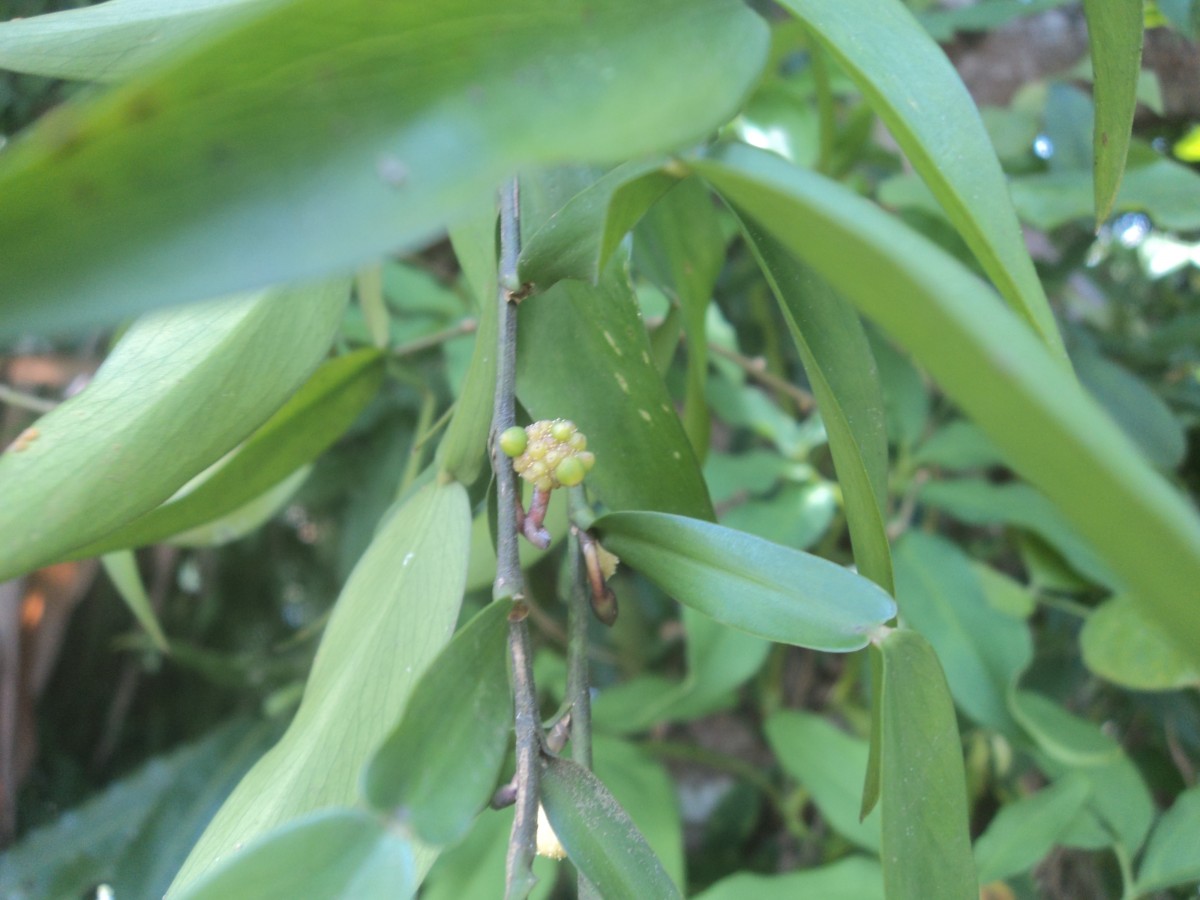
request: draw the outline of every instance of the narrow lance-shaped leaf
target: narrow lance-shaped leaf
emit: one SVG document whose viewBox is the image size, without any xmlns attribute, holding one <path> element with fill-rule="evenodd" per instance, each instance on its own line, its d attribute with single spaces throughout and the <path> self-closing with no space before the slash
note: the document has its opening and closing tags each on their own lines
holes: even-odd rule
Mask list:
<svg viewBox="0 0 1200 900">
<path fill-rule="evenodd" d="M 362 768 L 400 717 L 421 674 L 452 635 L 462 597 L 471 515 L 462 485 L 432 483 L 415 493 L 384 522 L 342 591 L 324 633 L 299 709 L 284 738 L 248 773 L 215 816 L 177 876 L 172 895 L 193 883 L 221 859 L 286 821 L 324 807 L 356 802 Z M 416 850 L 416 871 L 423 872 L 433 860 L 431 850 Z"/>
<path fill-rule="evenodd" d="M 99 4 L 0 23 L 0 68 L 63 79 L 119 81 L 170 57 L 188 44 L 269 9 L 271 0 L 110 0 Z"/>
<path fill-rule="evenodd" d="M 1094 80 L 1095 117 L 1093 140 L 1093 171 L 1095 211 L 1097 226 L 1110 214 L 1117 195 L 1126 163 L 1137 97 L 1137 89 L 1143 46 L 1143 0 L 1084 0 Z"/>
<path fill-rule="evenodd" d="M 881 750 L 882 858 L 886 896 L 891 900 L 927 900 L 934 897 L 949 900 L 978 900 L 978 884 L 970 845 L 965 776 L 959 732 L 947 684 L 932 647 L 916 632 L 898 628 L 888 633 L 879 643 L 882 661 L 882 695 L 875 701 L 880 704 Z"/>
<path fill-rule="evenodd" d="M 1091 792 L 1089 783 L 1077 774 L 1072 774 L 1026 797 L 1005 805 L 976 843 L 975 854 L 981 884 L 1011 877 L 1028 871 L 1052 850 L 1062 833 L 1083 808 Z"/>
<path fill-rule="evenodd" d="M 762 65 L 768 36 L 764 22 L 737 0 L 598 0 L 583 15 L 555 0 L 515 0 L 500 8 L 484 0 L 447 0 L 437 3 L 380 3 L 375 0 L 278 0 L 261 16 L 90 102 L 61 106 L 5 151 L 0 161 L 0 243 L 6 250 L 0 277 L 0 333 L 101 321 L 156 305 L 344 271 L 430 239 L 518 168 L 565 159 L 601 162 L 675 148 L 703 136 L 731 116 Z M 728 49 L 719 56 L 697 50 L 719 45 Z M 689 79 L 678 78 L 681 59 L 688 62 Z"/>
<path fill-rule="evenodd" d="M 357 900 L 389 900 L 412 897 L 418 884 L 412 843 L 388 828 L 376 817 L 360 810 L 331 809 L 282 826 L 226 859 L 213 871 L 175 896 L 185 900 L 226 900 L 233 897 L 304 897 L 313 900 L 337 900 L 353 896 Z"/>
<path fill-rule="evenodd" d="M 121 551 L 104 556 L 101 560 L 103 567 L 132 613 L 160 651 L 168 653 L 169 647 L 143 583 L 134 554 L 130 551 Z"/>
<path fill-rule="evenodd" d="M 305 288 L 285 289 L 209 303 L 143 318 L 127 332 L 88 387 L 42 418 L 0 456 L 0 492 L 5 497 L 0 519 L 0 580 L 57 560 L 153 509 L 249 435 L 286 401 L 326 354 L 348 297 L 348 283 L 340 281 Z"/>
<path fill-rule="evenodd" d="M 1193 786 L 1178 795 L 1172 806 L 1160 819 L 1148 843 L 1137 877 L 1136 894 L 1141 896 L 1172 886 L 1200 880 L 1200 854 L 1196 853 L 1196 835 L 1200 833 L 1200 786 Z"/>
<path fill-rule="evenodd" d="M 1001 167 L 974 103 L 951 63 L 900 0 L 782 0 L 782 4 L 805 22 L 858 85 L 945 210 L 984 269 L 1010 305 L 1031 326 L 1059 362 L 1066 366 L 1066 354 L 1053 315 L 1025 245 Z"/>
<path fill-rule="evenodd" d="M 1051 499 L 1085 539 L 1091 542 L 1147 612 L 1192 658 L 1200 658 L 1200 606 L 1189 602 L 1200 579 L 1200 522 L 1194 512 L 1150 466 L 1108 417 L 990 290 L 944 253 L 864 199 L 813 173 L 802 171 L 771 155 L 745 147 L 728 147 L 717 158 L 694 161 L 695 168 L 913 354 L 954 402 L 983 429 L 1019 473 Z"/>
<path fill-rule="evenodd" d="M 72 553 L 73 558 L 95 555 L 120 547 L 136 547 L 152 544 L 210 522 L 238 510 L 316 458 L 349 427 L 378 391 L 384 372 L 382 356 L 375 350 L 365 349 L 325 362 L 295 395 L 227 459 L 222 460 L 193 487 L 105 538 Z"/>
<path fill-rule="evenodd" d="M 420 839 L 435 844 L 452 844 L 463 836 L 492 793 L 506 751 L 512 724 L 512 704 L 507 675 L 506 636 L 510 604 L 496 601 L 479 613 L 450 641 L 418 682 L 400 723 L 384 742 L 364 772 L 363 791 L 369 803 L 375 808 L 409 823 Z"/>
<path fill-rule="evenodd" d="M 882 394 L 874 358 L 858 315 L 823 282 L 757 225 L 742 221 L 744 235 L 784 313 L 812 387 L 828 437 L 831 452 L 844 499 L 845 512 L 858 570 L 889 592 L 893 591 L 892 563 L 886 530 L 888 448 Z"/>
<path fill-rule="evenodd" d="M 681 602 L 725 624 L 774 641 L 838 653 L 866 647 L 869 633 L 896 614 L 895 602 L 876 584 L 830 561 L 710 523 L 669 514 L 648 512 L 618 512 L 599 517 L 594 524 L 606 548 Z"/>
<path fill-rule="evenodd" d="M 699 461 L 703 463 L 708 451 L 711 425 L 705 392 L 708 370 L 707 310 L 725 258 L 725 241 L 708 186 L 696 178 L 689 178 L 679 183 L 655 204 L 637 231 L 635 249 L 645 271 L 681 307 L 687 354 L 686 383 L 683 417 L 684 426 Z"/>
<path fill-rule="evenodd" d="M 572 862 L 596 889 L 601 897 L 643 897 L 666 898 L 681 897 L 680 893 L 635 825 L 599 779 L 586 769 L 565 759 L 550 757 L 543 760 L 541 774 L 541 795 L 547 818 Z"/>
</svg>

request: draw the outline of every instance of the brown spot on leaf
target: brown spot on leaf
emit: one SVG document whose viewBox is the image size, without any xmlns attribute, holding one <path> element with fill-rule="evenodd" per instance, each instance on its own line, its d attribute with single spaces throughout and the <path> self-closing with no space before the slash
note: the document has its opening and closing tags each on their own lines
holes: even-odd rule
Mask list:
<svg viewBox="0 0 1200 900">
<path fill-rule="evenodd" d="M 22 452 L 29 448 L 32 444 L 40 435 L 40 431 L 38 428 L 31 426 L 20 433 L 14 441 L 7 447 L 7 452 L 17 453 Z"/>
<path fill-rule="evenodd" d="M 159 99 L 152 91 L 144 90 L 130 97 L 121 113 L 126 124 L 135 124 L 147 121 L 158 115 L 160 111 Z"/>
</svg>

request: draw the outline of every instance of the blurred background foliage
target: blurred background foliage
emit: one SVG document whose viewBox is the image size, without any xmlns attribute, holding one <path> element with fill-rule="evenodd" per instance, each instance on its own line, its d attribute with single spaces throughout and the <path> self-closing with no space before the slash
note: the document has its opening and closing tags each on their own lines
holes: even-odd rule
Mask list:
<svg viewBox="0 0 1200 900">
<path fill-rule="evenodd" d="M 22 671 L 4 671 L 22 701 L 0 736 L 4 781 L 0 897 L 90 896 L 103 883 L 122 896 L 159 896 L 222 797 L 282 729 L 295 705 L 328 609 L 384 512 L 426 464 L 466 370 L 478 311 L 446 241 L 413 258 L 385 261 L 381 271 L 390 359 L 384 389 L 263 526 L 229 543 L 222 528 L 138 554 L 152 604 L 172 647 L 165 655 L 143 636 L 104 573 L 93 563 L 67 563 L 0 587 L 19 600 Z M 961 714 L 975 837 L 996 828 L 980 871 L 1008 884 L 993 896 L 1115 897 L 1141 851 L 1144 889 L 1167 895 L 1144 847 L 1154 811 L 1195 795 L 1200 746 L 1199 677 L 1109 592 L 1107 570 L 1042 497 L 1012 478 L 1000 453 L 886 340 L 871 334 L 885 396 L 891 455 L 891 523 L 902 606 L 939 651 Z M 972 87 L 1010 183 L 1031 247 L 1080 378 L 1163 474 L 1195 499 L 1200 489 L 1200 60 L 1195 43 L 1200 3 L 1164 0 L 1148 5 L 1147 56 L 1126 190 L 1113 217 L 1096 232 L 1090 219 L 1091 96 L 1081 9 L 1060 0 L 985 0 L 968 4 L 911 3 Z M 685 645 L 677 607 L 643 579 L 621 572 L 614 583 L 623 610 L 615 628 L 593 631 L 597 769 L 689 892 L 715 898 L 765 889 L 752 876 L 832 863 L 868 866 L 879 837 L 856 823 L 868 717 L 862 655 L 834 656 L 734 637 Z M 713 430 L 704 471 L 721 523 L 848 563 L 849 545 L 825 436 L 792 341 L 752 257 L 722 209 L 718 234 L 727 251 L 704 323 L 710 363 L 703 377 Z M 822 164 L 973 267 L 971 255 L 850 83 L 835 72 L 837 144 L 821 148 L 813 61 L 798 25 L 777 15 L 772 69 L 730 130 L 801 165 Z M 113 340 L 111 333 L 21 339 L 3 349 L 0 441 L 11 442 L 43 407 L 81 388 Z M 682 408 L 689 377 L 678 321 L 679 300 L 657 273 L 649 220 L 632 236 L 632 272 L 661 370 Z M 464 843 L 444 854 L 430 876 L 426 897 L 496 897 L 508 825 L 502 814 L 484 816 Z M 1021 824 L 1019 799 L 1081 761 L 1107 816 L 1084 818 L 1069 784 L 1047 802 L 1061 819 L 1030 858 L 1004 856 L 1001 810 Z M 538 674 L 548 712 L 561 700 L 565 616 L 557 601 L 560 547 L 531 565 Z M 51 80 L 0 72 L 0 135 L 13 135 L 72 90 Z M 915 600 L 927 571 L 979 602 L 953 611 Z M 485 524 L 477 530 L 468 613 L 484 603 L 491 576 Z M 1053 700 L 1049 711 L 1034 697 L 1017 723 L 988 699 L 1017 678 L 1022 690 Z M 380 334 L 354 304 L 340 333 L 343 349 L 370 345 Z M 2 0 L 0 20 L 85 4 Z M 1059 734 L 1069 710 L 1080 739 L 1054 752 L 1027 734 Z M 555 889 L 554 864 L 543 860 L 542 896 Z"/>
</svg>

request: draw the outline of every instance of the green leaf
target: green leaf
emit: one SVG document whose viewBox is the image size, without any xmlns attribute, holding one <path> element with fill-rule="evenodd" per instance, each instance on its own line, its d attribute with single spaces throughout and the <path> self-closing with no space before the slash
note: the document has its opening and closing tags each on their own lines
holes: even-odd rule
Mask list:
<svg viewBox="0 0 1200 900">
<path fill-rule="evenodd" d="M 976 107 L 953 66 L 900 0 L 843 0 L 834 4 L 823 0 L 782 0 L 783 5 L 804 21 L 855 82 L 941 204 L 946 214 L 1009 304 L 1041 338 L 1053 357 L 1065 364 L 1066 355 L 1054 318 L 1025 245 L 1002 171 Z"/>
<path fill-rule="evenodd" d="M 923 503 L 936 508 L 963 522 L 977 526 L 1008 525 L 1026 530 L 1040 538 L 1052 547 L 1075 569 L 1095 582 L 1113 587 L 1118 581 L 1103 560 L 1098 557 L 1043 494 L 1025 484 L 1014 482 L 995 484 L 982 479 L 961 478 L 956 480 L 928 482 L 917 495 Z"/>
<path fill-rule="evenodd" d="M 0 332 L 82 325 L 153 306 L 344 271 L 428 241 L 518 168 L 567 159 L 598 163 L 671 149 L 701 138 L 731 116 L 763 64 L 768 32 L 764 22 L 737 0 L 665 0 L 650 7 L 636 0 L 598 0 L 584 17 L 552 0 L 515 0 L 500 13 L 485 0 L 452 0 L 431 4 L 381 4 L 372 0 L 289 0 L 167 65 L 85 103 L 62 106 L 6 151 L 0 163 L 0 243 L 6 251 L 0 276 Z M 694 48 L 720 45 L 728 52 L 696 56 Z M 680 60 L 688 60 L 689 78 L 678 78 Z"/>
<path fill-rule="evenodd" d="M 604 897 L 647 897 L 662 898 L 681 897 L 680 893 L 631 819 L 600 780 L 590 772 L 574 763 L 557 757 L 547 757 L 542 760 L 541 795 L 547 817 L 572 862 Z"/>
<path fill-rule="evenodd" d="M 139 623 L 149 636 L 157 649 L 164 653 L 169 652 L 168 640 L 162 630 L 143 584 L 134 554 L 130 551 L 120 551 L 103 556 L 101 562 L 106 572 L 123 599 Z"/>
<path fill-rule="evenodd" d="M 376 394 L 383 380 L 384 366 L 380 352 L 367 348 L 325 362 L 306 383 L 232 455 L 218 462 L 178 496 L 103 539 L 71 554 L 76 557 L 92 556 L 119 547 L 137 547 L 155 543 L 233 513 L 260 496 L 326 450 L 353 422 Z"/>
<path fill-rule="evenodd" d="M 879 811 L 860 820 L 860 794 L 869 754 L 868 742 L 851 736 L 815 714 L 792 711 L 774 713 L 764 724 L 764 733 L 782 768 L 810 793 L 818 809 L 836 832 L 861 847 L 878 855 L 882 838 Z"/>
<path fill-rule="evenodd" d="M 418 884 L 412 843 L 366 812 L 347 809 L 329 809 L 279 827 L 222 862 L 216 869 L 175 895 L 182 900 L 225 900 L 232 897 L 278 897 L 301 896 L 315 900 L 337 900 L 353 896 L 357 900 L 389 900 L 414 896 Z"/>
<path fill-rule="evenodd" d="M 637 160 L 619 165 L 584 187 L 542 223 L 525 239 L 518 264 L 519 277 L 522 282 L 534 284 L 539 290 L 546 290 L 560 280 L 571 278 L 596 283 L 623 237 L 658 199 L 676 183 L 676 178 L 661 171 L 661 159 Z"/>
<path fill-rule="evenodd" d="M 181 547 L 216 547 L 238 540 L 261 527 L 283 509 L 292 499 L 311 473 L 313 465 L 305 465 L 260 495 L 232 511 L 188 530 L 171 535 L 166 542 Z"/>
<path fill-rule="evenodd" d="M 996 467 L 1004 464 L 1003 458 L 995 446 L 977 426 L 965 420 L 955 419 L 936 431 L 915 450 L 911 461 L 917 465 L 937 466 L 950 471 L 958 471 Z"/>
<path fill-rule="evenodd" d="M 449 426 L 437 449 L 437 462 L 440 468 L 465 485 L 473 484 L 485 468 L 495 392 L 498 313 L 497 305 L 498 289 L 496 254 L 496 199 L 490 196 L 483 202 L 477 203 L 475 210 L 450 231 L 450 238 L 466 282 L 478 305 L 479 321 L 471 357 Z"/>
<path fill-rule="evenodd" d="M 777 157 L 744 147 L 730 147 L 717 159 L 697 160 L 692 164 L 732 202 L 745 209 L 851 302 L 904 345 L 938 382 L 947 395 L 982 428 L 1020 474 L 1042 491 L 1085 539 L 1097 549 L 1145 610 L 1190 656 L 1200 658 L 1200 606 L 1189 601 L 1200 578 L 1200 525 L 1195 512 L 1154 470 L 1057 361 L 989 290 L 949 257 L 863 199 L 817 175 L 796 169 Z"/>
<path fill-rule="evenodd" d="M 384 522 L 343 589 L 327 625 L 298 711 L 285 736 L 250 772 L 219 811 L 180 872 L 173 887 L 177 891 L 190 884 L 235 849 L 287 821 L 321 807 L 353 803 L 358 794 L 361 769 L 399 719 L 420 676 L 452 634 L 462 597 L 470 522 L 468 500 L 462 485 L 433 483 L 417 492 Z M 417 869 L 422 872 L 432 859 L 429 851 L 417 851 Z"/>
<path fill-rule="evenodd" d="M 69 810 L 49 824 L 29 832 L 0 856 L 0 895 L 7 897 L 80 897 L 100 884 L 109 884 L 117 896 L 160 897 L 216 806 L 267 745 L 273 729 L 239 720 L 219 728 L 198 741 L 151 760 L 78 807 Z"/>
<path fill-rule="evenodd" d="M 781 306 L 798 349 L 828 435 L 829 445 L 844 499 L 845 514 L 859 571 L 890 593 L 894 592 L 892 562 L 886 529 L 888 447 L 882 393 L 873 356 L 858 315 L 823 282 L 757 226 L 744 224 L 742 230 Z"/>
<path fill-rule="evenodd" d="M 63 79 L 118 81 L 170 58 L 190 43 L 219 32 L 268 8 L 259 0 L 113 0 L 93 6 L 0 22 L 0 68 Z"/>
<path fill-rule="evenodd" d="M 1178 795 L 1170 809 L 1162 816 L 1151 836 L 1138 872 L 1135 893 L 1140 896 L 1167 888 L 1200 880 L 1200 855 L 1196 851 L 1196 837 L 1200 832 L 1200 786 L 1193 786 Z"/>
<path fill-rule="evenodd" d="M 1116 742 L 1087 722 L 1072 715 L 1045 696 L 1029 690 L 1017 690 L 1012 693 L 1010 705 L 1014 715 L 1043 751 L 1059 762 L 1073 766 L 1100 766 L 1114 761 L 1121 756 L 1121 748 Z"/>
<path fill-rule="evenodd" d="M 742 872 L 726 878 L 696 896 L 696 900 L 788 900 L 799 898 L 819 898 L 823 900 L 884 900 L 882 869 L 877 862 L 858 856 L 853 856 L 825 866 L 771 876 Z"/>
<path fill-rule="evenodd" d="M 699 520 L 655 512 L 618 512 L 599 517 L 594 525 L 605 547 L 672 596 L 718 621 L 769 640 L 836 652 L 860 649 L 868 644 L 870 632 L 895 615 L 895 603 L 883 590 L 866 579 L 830 561 Z"/>
<path fill-rule="evenodd" d="M 689 178 L 675 185 L 654 205 L 636 233 L 635 249 L 644 274 L 680 306 L 687 351 L 686 385 L 683 418 L 684 426 L 698 459 L 703 463 L 709 449 L 711 425 L 705 391 L 708 367 L 707 313 L 715 285 L 724 263 L 726 242 L 717 216 L 713 198 L 706 185 L 697 178 Z"/>
<path fill-rule="evenodd" d="M 304 381 L 326 353 L 347 301 L 347 283 L 341 281 L 305 288 L 270 291 L 145 317 L 130 328 L 86 389 L 37 421 L 31 431 L 0 457 L 0 482 L 5 500 L 0 526 L 0 580 L 54 561 L 101 538 L 158 506 L 188 481 L 242 441 L 280 407 Z"/>
<path fill-rule="evenodd" d="M 1126 161 L 1137 98 L 1138 78 L 1141 66 L 1143 33 L 1143 0 L 1084 0 L 1094 81 L 1095 117 L 1093 141 L 1093 173 L 1096 225 L 1101 224 L 1111 212 L 1120 184 Z"/>
<path fill-rule="evenodd" d="M 1033 657 L 1032 639 L 1025 623 L 995 609 L 988 601 L 984 589 L 967 557 L 955 545 L 937 536 L 910 531 L 898 543 L 895 554 L 898 603 L 904 622 L 922 633 L 934 648 L 948 680 L 952 695 L 960 708 L 980 723 L 1016 737 L 1021 732 L 1008 709 L 1008 693 Z"/>
<path fill-rule="evenodd" d="M 886 635 L 879 644 L 883 663 L 881 709 L 882 859 L 886 894 L 889 900 L 943 898 L 978 899 L 978 884 L 969 839 L 966 787 L 960 738 L 946 680 L 932 647 L 916 632 L 897 628 Z"/>
<path fill-rule="evenodd" d="M 1170 690 L 1191 686 L 1200 686 L 1200 672 L 1174 644 L 1143 616 L 1139 607 L 1129 597 L 1117 596 L 1103 603 L 1089 615 L 1080 634 L 1080 644 L 1084 663 L 1095 675 L 1132 690 Z"/>
<path fill-rule="evenodd" d="M 702 474 L 664 385 L 649 356 L 649 344 L 636 301 L 619 261 L 612 261 L 597 287 L 578 281 L 566 281 L 521 303 L 519 317 L 517 395 L 534 419 L 567 418 L 579 425 L 596 457 L 595 467 L 586 482 L 593 495 L 612 509 L 657 509 L 709 519 L 712 513 Z"/>
<path fill-rule="evenodd" d="M 1091 788 L 1087 780 L 1076 774 L 1069 775 L 1030 795 L 1004 805 L 975 845 L 975 857 L 979 872 L 980 883 L 984 885 L 1030 871 L 1055 845 L 1061 835 L 1083 808 L 1091 792 Z"/>
<path fill-rule="evenodd" d="M 495 900 L 505 881 L 507 849 L 513 822 L 513 807 L 498 811 L 486 811 L 478 817 L 469 835 L 460 843 L 442 853 L 421 886 L 421 900 Z M 553 891 L 558 873 L 558 863 L 546 857 L 535 857 L 533 868 L 537 881 L 530 895 L 530 900 L 546 900 Z"/>
<path fill-rule="evenodd" d="M 435 659 L 415 687 L 400 722 L 373 757 L 364 774 L 363 792 L 371 807 L 408 822 L 421 840 L 441 846 L 459 841 L 492 794 L 505 755 L 512 726 L 512 705 L 507 674 L 506 638 L 510 604 L 492 603 L 465 625 Z"/>
<path fill-rule="evenodd" d="M 593 742 L 594 770 L 639 830 L 675 885 L 685 885 L 685 868 L 683 834 L 678 794 L 675 784 L 664 767 L 635 745 L 625 741 L 597 734 Z"/>
</svg>

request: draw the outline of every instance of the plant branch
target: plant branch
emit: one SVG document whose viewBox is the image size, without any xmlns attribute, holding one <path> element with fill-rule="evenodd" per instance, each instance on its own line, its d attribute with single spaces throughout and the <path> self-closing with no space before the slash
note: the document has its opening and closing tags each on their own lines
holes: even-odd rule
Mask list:
<svg viewBox="0 0 1200 900">
<path fill-rule="evenodd" d="M 497 500 L 497 572 L 493 587 L 493 601 L 512 601 L 508 638 L 514 699 L 516 770 L 515 814 L 506 857 L 506 900 L 521 900 L 527 896 L 536 880 L 531 870 L 536 846 L 539 795 L 538 774 L 543 739 L 533 673 L 531 647 L 518 545 L 516 476 L 512 464 L 499 445 L 498 436 L 514 424 L 518 292 L 517 262 L 520 250 L 518 185 L 515 179 L 500 192 L 500 253 L 498 279 L 498 335 L 496 384 L 490 445 Z"/>
<path fill-rule="evenodd" d="M 455 338 L 474 333 L 478 328 L 478 320 L 473 318 L 467 318 L 450 327 L 397 346 L 391 350 L 391 357 L 400 358 L 418 353 L 447 342 Z"/>
<path fill-rule="evenodd" d="M 814 398 L 809 392 L 768 371 L 763 360 L 748 357 L 715 343 L 709 342 L 709 351 L 732 362 L 744 371 L 747 375 L 765 386 L 788 396 L 795 401 L 800 412 L 807 412 L 814 408 Z"/>
<path fill-rule="evenodd" d="M 0 402 L 39 413 L 46 413 L 52 411 L 59 404 L 55 401 L 46 399 L 22 392 L 7 385 L 0 384 Z"/>
</svg>

